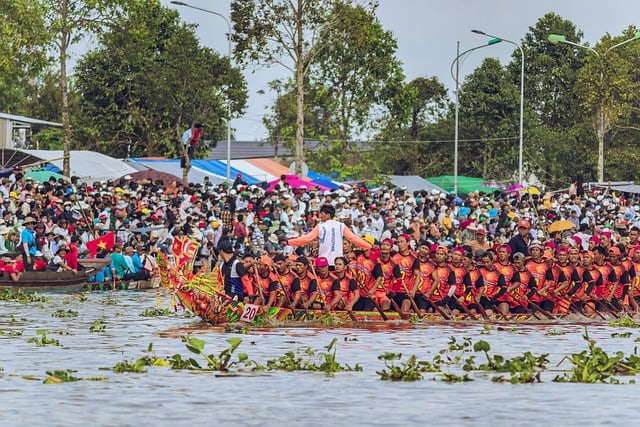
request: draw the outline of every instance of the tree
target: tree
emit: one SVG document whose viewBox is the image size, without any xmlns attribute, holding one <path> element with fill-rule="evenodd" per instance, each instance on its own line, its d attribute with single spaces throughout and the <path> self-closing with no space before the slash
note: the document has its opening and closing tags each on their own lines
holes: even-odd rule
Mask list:
<svg viewBox="0 0 640 427">
<path fill-rule="evenodd" d="M 474 170 L 484 178 L 507 178 L 515 168 L 517 156 L 517 144 L 514 136 L 518 134 L 519 94 L 517 88 L 511 81 L 508 71 L 494 58 L 486 58 L 479 68 L 467 76 L 460 90 L 461 94 L 459 99 L 461 139 L 475 141 L 462 144 L 462 152 L 468 164 L 472 166 Z"/>
<path fill-rule="evenodd" d="M 553 34 L 561 34 L 566 35 L 567 39 L 579 43 L 583 35 L 581 31 L 577 30 L 574 24 L 551 12 L 540 18 L 524 37 L 521 46 L 525 55 L 525 73 L 524 88 L 526 101 L 538 115 L 541 124 L 551 129 L 569 129 L 580 117 L 578 105 L 574 90 L 578 71 L 584 63 L 584 52 L 580 50 L 575 51 L 571 49 L 559 49 L 548 41 L 548 35 Z M 517 49 L 512 56 L 512 60 L 508 67 L 513 77 L 514 84 L 520 84 L 521 59 L 520 53 Z"/>
<path fill-rule="evenodd" d="M 0 52 L 0 111 L 11 111 L 16 109 L 24 96 L 21 90 L 24 83 L 37 76 L 46 67 L 48 60 L 45 47 L 51 38 L 45 27 L 45 20 L 44 9 L 39 2 L 28 0 L 0 0 Z"/>
<path fill-rule="evenodd" d="M 52 42 L 57 50 L 57 59 L 59 67 L 61 102 L 61 114 L 64 132 L 64 148 L 63 173 L 68 176 L 70 172 L 70 156 L 72 133 L 69 112 L 67 61 L 69 48 L 87 35 L 96 33 L 105 26 L 107 22 L 118 17 L 123 7 L 127 5 L 130 0 L 39 0 L 45 8 L 47 31 L 52 35 Z"/>
<path fill-rule="evenodd" d="M 296 135 L 295 139 L 296 173 L 300 174 L 302 169 L 304 141 L 304 132 L 305 78 L 320 51 L 327 47 L 327 33 L 340 22 L 341 17 L 334 13 L 336 0 L 234 0 L 231 4 L 231 18 L 234 24 L 233 39 L 235 43 L 234 54 L 237 61 L 244 64 L 257 63 L 268 66 L 279 63 L 295 75 L 296 91 Z"/>
<path fill-rule="evenodd" d="M 181 24 L 178 13 L 174 10 L 162 7 L 159 2 L 137 1 L 129 8 L 128 15 L 113 23 L 108 31 L 100 37 L 101 47 L 83 57 L 77 65 L 77 86 L 82 95 L 83 112 L 91 119 L 90 124 L 101 138 L 101 152 L 108 147 L 111 152 L 123 155 L 130 149 L 132 155 L 186 155 L 179 140 L 184 130 L 197 122 L 204 124 L 204 134 L 215 140 L 222 139 L 226 128 L 227 115 L 226 102 L 231 102 L 231 113 L 235 114 L 244 111 L 247 99 L 246 82 L 237 68 L 232 68 L 228 58 L 200 46 L 194 32 L 194 26 Z M 191 165 L 189 159 L 183 172 L 185 182 Z M 207 147 L 199 143 L 198 152 L 204 152 Z"/>
</svg>

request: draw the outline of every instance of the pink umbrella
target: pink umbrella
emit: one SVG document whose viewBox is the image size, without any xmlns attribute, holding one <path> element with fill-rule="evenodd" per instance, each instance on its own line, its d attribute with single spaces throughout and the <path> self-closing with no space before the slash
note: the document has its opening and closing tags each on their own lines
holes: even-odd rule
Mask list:
<svg viewBox="0 0 640 427">
<path fill-rule="evenodd" d="M 299 188 L 304 185 L 308 189 L 318 187 L 322 191 L 330 190 L 329 188 L 318 184 L 313 182 L 307 181 L 300 178 L 296 175 L 286 175 L 285 181 L 293 188 Z M 280 183 L 280 178 L 270 182 L 267 191 L 271 191 L 274 190 L 276 185 Z"/>
<path fill-rule="evenodd" d="M 518 185 L 513 185 L 507 188 L 507 192 L 515 192 L 520 191 L 525 189 L 525 186 L 524 186 L 520 184 L 516 184 Z"/>
</svg>

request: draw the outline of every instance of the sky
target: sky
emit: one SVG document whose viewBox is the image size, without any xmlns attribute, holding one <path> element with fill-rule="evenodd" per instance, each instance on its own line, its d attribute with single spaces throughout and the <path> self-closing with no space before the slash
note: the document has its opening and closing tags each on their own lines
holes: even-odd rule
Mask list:
<svg viewBox="0 0 640 427">
<path fill-rule="evenodd" d="M 460 52 L 485 43 L 489 39 L 470 32 L 475 29 L 501 38 L 519 43 L 532 26 L 548 12 L 553 12 L 570 21 L 584 33 L 583 41 L 593 45 L 605 34 L 618 35 L 630 25 L 640 26 L 640 1 L 635 0 L 500 0 L 380 0 L 377 15 L 383 27 L 391 31 L 398 42 L 397 56 L 403 64 L 407 82 L 419 77 L 437 77 L 450 91 L 450 97 L 455 84 L 450 74 L 450 67 L 456 56 L 456 42 L 460 41 Z M 267 111 L 267 106 L 275 102 L 275 93 L 270 92 L 267 85 L 269 81 L 290 77 L 289 72 L 280 65 L 269 68 L 245 69 L 243 73 L 248 82 L 249 96 L 248 109 L 244 116 L 232 121 L 233 132 L 236 140 L 263 140 L 268 136 L 261 120 Z M 221 54 L 226 56 L 228 50 L 227 27 L 223 19 L 218 16 L 171 4 L 169 0 L 161 0 L 163 4 L 179 11 L 184 22 L 198 24 L 197 34 L 203 45 L 213 48 Z M 460 67 L 460 81 L 488 56 L 496 57 L 504 64 L 509 62 L 514 46 L 506 43 L 500 43 L 472 53 Z M 185 0 L 188 4 L 217 12 L 229 18 L 231 1 L 227 0 Z"/>
</svg>

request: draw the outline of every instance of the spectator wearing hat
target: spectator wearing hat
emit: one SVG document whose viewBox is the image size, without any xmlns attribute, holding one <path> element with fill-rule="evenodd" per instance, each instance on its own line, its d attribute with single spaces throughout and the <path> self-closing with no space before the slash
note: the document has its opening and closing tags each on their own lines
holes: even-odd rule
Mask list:
<svg viewBox="0 0 640 427">
<path fill-rule="evenodd" d="M 78 272 L 66 263 L 65 258 L 67 254 L 67 250 L 66 246 L 60 246 L 57 251 L 53 258 L 49 264 L 48 269 L 52 271 L 58 271 L 56 272 L 67 271 L 71 271 Z"/>
<path fill-rule="evenodd" d="M 483 251 L 489 250 L 491 246 L 486 237 L 487 231 L 483 226 L 478 226 L 476 231 L 476 235 L 475 239 L 468 241 L 466 244 L 470 246 L 473 252 L 480 250 L 485 250 Z"/>
<path fill-rule="evenodd" d="M 42 252 L 38 250 L 34 255 L 35 258 L 33 268 L 34 271 L 44 271 L 47 269 L 48 265 L 47 261 L 44 260 L 44 257 Z"/>
<path fill-rule="evenodd" d="M 37 250 L 35 236 L 34 227 L 36 222 L 34 218 L 29 216 L 30 217 L 26 217 L 23 223 L 24 227 L 20 235 L 20 239 L 21 243 L 20 248 L 21 252 L 24 254 L 25 264 L 25 268 L 31 271 L 33 264 L 33 256 Z"/>
<path fill-rule="evenodd" d="M 521 253 L 525 255 L 525 257 L 529 256 L 529 245 L 531 241 L 530 228 L 530 224 L 528 220 L 522 219 L 517 224 L 517 229 L 518 233 L 511 238 L 508 243 L 511 249 L 511 253 Z"/>
</svg>

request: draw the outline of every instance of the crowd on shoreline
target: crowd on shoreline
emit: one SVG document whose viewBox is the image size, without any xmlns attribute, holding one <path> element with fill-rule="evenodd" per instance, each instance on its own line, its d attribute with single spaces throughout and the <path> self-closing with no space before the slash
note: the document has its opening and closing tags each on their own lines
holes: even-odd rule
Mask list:
<svg viewBox="0 0 640 427">
<path fill-rule="evenodd" d="M 111 256 L 112 265 L 95 277 L 97 281 L 146 279 L 157 269 L 154 258 L 156 252 L 170 254 L 173 243 L 186 236 L 198 243 L 196 264 L 214 265 L 219 259 L 221 245 L 231 249 L 231 254 L 250 258 L 249 269 L 265 256 L 273 261 L 284 255 L 295 266 L 299 257 L 306 257 L 308 266 L 314 267 L 318 261 L 318 245 L 312 242 L 298 247 L 287 246 L 288 241 L 311 232 L 320 221 L 322 206 L 331 206 L 334 218 L 359 237 L 373 245 L 374 258 L 386 259 L 387 251 L 392 257 L 410 255 L 414 261 L 424 256 L 436 267 L 439 252 L 444 252 L 446 262 L 461 265 L 467 257 L 481 266 L 493 262 L 512 266 L 520 260 L 542 262 L 552 271 L 565 254 L 572 256 L 574 267 L 600 252 L 607 258 L 618 252 L 627 265 L 625 278 L 614 279 L 619 285 L 613 292 L 628 305 L 635 304 L 619 292 L 631 287 L 625 282 L 635 275 L 634 260 L 638 238 L 640 197 L 632 194 L 619 194 L 603 189 L 587 194 L 575 186 L 565 192 L 547 192 L 538 196 L 515 192 L 473 193 L 460 197 L 435 191 L 408 191 L 402 188 L 381 188 L 372 190 L 364 186 L 342 186 L 336 191 L 320 191 L 310 183 L 308 187 L 290 188 L 284 176 L 273 191 L 265 191 L 266 186 L 247 185 L 239 174 L 231 186 L 214 185 L 207 179 L 200 183 L 133 181 L 129 175 L 115 181 L 82 183 L 76 177 L 39 183 L 26 179 L 21 168 L 16 168 L 11 175 L 3 179 L 0 188 L 0 254 L 3 258 L 3 270 L 13 274 L 25 269 L 78 270 L 78 258 Z M 354 252 L 347 242 L 343 255 L 347 266 L 367 250 Z M 336 301 L 332 306 L 354 308 L 352 294 L 345 293 L 340 304 Z M 415 266 L 407 264 L 401 267 L 406 284 Z M 557 232 L 548 226 L 561 220 L 566 221 Z M 422 293 L 410 285 L 406 292 L 413 297 Z M 492 297 L 489 309 L 500 307 L 500 301 Z M 446 302 L 448 309 L 460 309 L 455 304 Z M 406 299 L 401 297 L 396 302 L 407 307 Z M 331 258 L 331 274 L 338 269 Z M 112 242 L 100 240 L 112 235 Z M 382 295 L 378 302 L 387 305 Z"/>
</svg>

